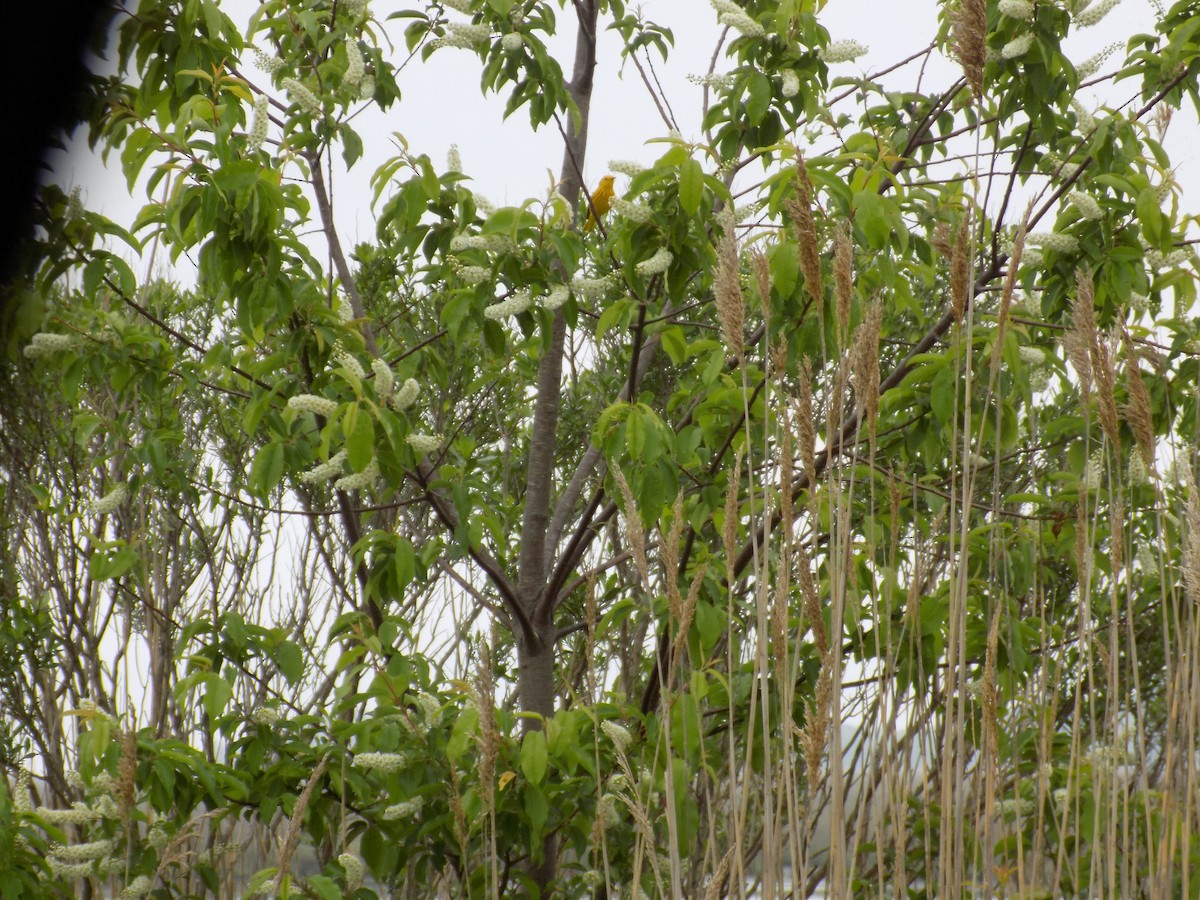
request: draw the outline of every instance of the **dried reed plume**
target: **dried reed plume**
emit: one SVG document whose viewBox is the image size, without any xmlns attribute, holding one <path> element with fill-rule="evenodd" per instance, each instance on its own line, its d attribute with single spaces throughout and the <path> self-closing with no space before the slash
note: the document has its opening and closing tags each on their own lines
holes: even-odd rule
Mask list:
<svg viewBox="0 0 1200 900">
<path fill-rule="evenodd" d="M 672 516 L 670 530 L 662 535 L 663 541 L 660 552 L 664 579 L 666 584 L 670 613 L 677 621 L 681 620 L 683 611 L 683 598 L 678 584 L 679 550 L 679 543 L 682 537 L 684 513 L 683 506 L 683 494 L 681 490 L 677 495 L 672 507 Z"/>
<path fill-rule="evenodd" d="M 737 538 L 739 518 L 739 493 L 742 464 L 744 452 L 740 447 L 735 456 L 734 469 L 730 476 L 725 497 L 724 516 L 722 535 L 726 569 L 726 581 L 732 587 L 734 575 L 733 568 L 737 553 Z"/>
<path fill-rule="evenodd" d="M 997 331 L 991 357 L 990 366 L 993 378 L 997 370 L 1002 354 L 1012 300 L 1014 295 L 1019 267 L 1026 239 L 1028 221 L 1032 213 L 1033 205 L 1031 201 L 1015 235 L 1006 273 L 1002 286 L 1000 304 L 997 314 Z"/>
<path fill-rule="evenodd" d="M 1153 470 L 1155 437 L 1149 392 L 1142 377 L 1135 347 L 1132 338 L 1127 330 L 1122 327 L 1122 337 L 1125 355 L 1125 371 L 1129 401 L 1123 408 L 1124 415 L 1132 430 L 1143 460 L 1148 471 Z"/>
<path fill-rule="evenodd" d="M 613 475 L 618 484 L 625 505 L 624 516 L 626 531 L 634 561 L 645 589 L 650 592 L 650 581 L 645 536 L 640 513 L 626 478 L 619 466 L 613 465 Z"/>
<path fill-rule="evenodd" d="M 750 253 L 751 265 L 764 319 L 769 319 L 770 310 L 771 288 L 769 260 L 767 254 L 760 249 L 756 248 Z"/>
<path fill-rule="evenodd" d="M 876 296 L 866 308 L 864 317 L 856 331 L 852 353 L 854 370 L 853 378 L 856 396 L 856 412 L 861 422 L 865 418 L 870 439 L 874 442 L 879 403 L 880 368 L 879 363 L 879 346 L 884 309 Z"/>
<path fill-rule="evenodd" d="M 797 235 L 799 264 L 807 291 L 816 304 L 819 316 L 823 311 L 823 286 L 819 247 L 813 212 L 813 191 L 804 160 L 797 149 L 796 198 L 788 201 L 786 207 Z"/>
<path fill-rule="evenodd" d="M 800 543 L 797 555 L 797 580 L 800 588 L 803 608 L 813 632 L 815 645 L 823 656 L 829 649 L 829 641 L 816 584 L 812 572 L 811 561 Z"/>
<path fill-rule="evenodd" d="M 808 483 L 808 494 L 810 508 L 814 507 L 816 471 L 815 450 L 816 429 L 812 387 L 813 376 L 811 359 L 805 356 L 801 363 L 798 379 L 798 392 L 795 403 L 796 409 L 796 423 L 800 457 Z"/>
<path fill-rule="evenodd" d="M 1183 579 L 1186 593 L 1194 604 L 1200 604 L 1200 495 L 1190 464 L 1185 469 L 1185 483 L 1187 490 L 1186 510 L 1187 536 L 1183 549 Z"/>
<path fill-rule="evenodd" d="M 131 727 L 120 734 L 121 755 L 119 759 L 114 793 L 122 821 L 128 830 L 131 823 L 131 815 L 134 809 L 136 797 L 137 743 L 137 732 Z"/>
<path fill-rule="evenodd" d="M 798 737 L 804 757 L 806 776 L 811 794 L 815 795 L 819 779 L 821 760 L 825 752 L 826 742 L 831 718 L 830 709 L 832 694 L 833 671 L 835 662 L 833 651 L 827 651 L 822 655 L 821 666 L 813 698 L 806 702 L 806 710 L 805 721 Z"/>
<path fill-rule="evenodd" d="M 971 247 L 971 215 L 969 210 L 963 214 L 956 235 L 951 262 L 950 281 L 952 310 L 956 322 L 961 320 L 970 301 Z"/>
<path fill-rule="evenodd" d="M 952 14 L 954 53 L 962 68 L 970 89 L 976 99 L 983 98 L 983 72 L 987 57 L 986 42 L 986 0 L 963 0 Z"/>
<path fill-rule="evenodd" d="M 1090 397 L 1093 380 L 1090 349 L 1093 336 L 1096 332 L 1092 299 L 1091 278 L 1080 268 L 1076 274 L 1079 288 L 1073 301 L 1071 325 L 1064 334 L 1063 345 L 1068 358 L 1076 372 L 1082 402 L 1086 406 Z"/>
<path fill-rule="evenodd" d="M 849 326 L 853 296 L 853 250 L 847 227 L 843 226 L 838 229 L 835 241 L 835 255 L 834 270 L 836 313 L 839 342 L 844 346 Z"/>
<path fill-rule="evenodd" d="M 740 275 L 737 243 L 735 230 L 736 226 L 731 207 L 726 206 L 721 215 L 723 232 L 717 251 L 717 265 L 714 280 L 714 289 L 721 333 L 728 351 L 740 364 L 744 359 L 744 340 L 743 329 L 745 304 L 740 285 Z"/>
<path fill-rule="evenodd" d="M 1110 528 L 1110 551 L 1112 579 L 1111 584 L 1113 589 L 1117 589 L 1117 579 L 1124 568 L 1124 506 L 1122 493 L 1118 490 L 1111 498 L 1109 506 Z"/>
<path fill-rule="evenodd" d="M 326 770 L 329 758 L 327 753 L 321 760 L 310 776 L 295 803 L 289 825 L 277 857 L 278 876 L 281 884 L 283 878 L 289 874 L 290 864 L 299 835 L 305 812 L 314 790 Z"/>
<path fill-rule="evenodd" d="M 1082 316 L 1079 328 L 1087 341 L 1091 365 L 1091 374 L 1097 390 L 1098 408 L 1102 428 L 1114 447 L 1120 447 L 1119 425 L 1114 391 L 1115 369 L 1106 343 L 1102 341 L 1094 318 L 1094 290 L 1090 273 L 1080 267 L 1076 273 L 1078 289 L 1074 313 Z"/>
<path fill-rule="evenodd" d="M 500 742 L 500 736 L 496 717 L 494 683 L 490 662 L 490 649 L 485 643 L 480 650 L 476 686 L 476 705 L 479 713 L 480 731 L 480 759 L 479 764 L 480 798 L 487 812 L 493 812 L 495 799 L 494 790 L 495 763 Z"/>
</svg>

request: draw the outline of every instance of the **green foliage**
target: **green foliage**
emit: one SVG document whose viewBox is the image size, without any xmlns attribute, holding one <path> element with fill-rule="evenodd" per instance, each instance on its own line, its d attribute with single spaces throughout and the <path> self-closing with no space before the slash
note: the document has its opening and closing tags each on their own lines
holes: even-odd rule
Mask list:
<svg viewBox="0 0 1200 900">
<path fill-rule="evenodd" d="M 982 97 L 962 80 L 933 89 L 909 67 L 849 76 L 814 1 L 715 3 L 727 32 L 705 91 L 701 139 L 654 138 L 596 229 L 583 231 L 588 116 L 598 33 L 607 33 L 654 93 L 653 65 L 673 63 L 674 32 L 621 3 L 453 2 L 377 14 L 363 2 L 267 0 L 242 31 L 215 0 L 145 1 L 118 27 L 117 76 L 97 88 L 90 138 L 149 199 L 128 229 L 48 185 L 7 347 L 3 521 L 18 538 L 0 561 L 0 765 L 35 772 L 40 808 L 0 781 L 0 896 L 69 895 L 83 883 L 188 896 L 245 890 L 325 897 L 442 891 L 457 896 L 737 893 L 731 879 L 790 875 L 860 893 L 1004 891 L 1013 872 L 1047 895 L 1116 892 L 1154 880 L 1162 896 L 1178 894 L 1195 859 L 1195 681 L 1197 356 L 1192 226 L 1162 142 L 1169 109 L 1197 96 L 1200 10 L 1179 2 L 1113 66 L 1112 104 L 1092 113 L 1079 99 L 1089 77 L 1062 50 L 1086 11 L 1064 2 L 987 4 Z M 402 134 L 372 177 L 374 236 L 353 249 L 340 242 L 329 178 L 373 151 L 368 115 L 391 106 L 435 53 L 478 67 L 482 91 L 537 132 L 566 140 L 562 181 L 544 196 L 496 209 Z M 140 277 L 129 252 L 195 262 L 193 289 Z M 938 42 L 952 56 L 964 4 L 945 4 Z M 577 31 L 579 54 L 560 56 L 560 38 Z M 847 783 L 850 803 L 833 803 L 824 788 Z"/>
</svg>

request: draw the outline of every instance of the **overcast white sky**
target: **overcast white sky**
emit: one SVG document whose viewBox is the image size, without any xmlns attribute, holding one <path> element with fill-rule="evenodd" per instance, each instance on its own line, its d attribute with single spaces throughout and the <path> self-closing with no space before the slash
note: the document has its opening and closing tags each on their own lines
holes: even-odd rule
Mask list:
<svg viewBox="0 0 1200 900">
<path fill-rule="evenodd" d="M 402 99 L 385 114 L 373 109 L 356 120 L 367 151 L 352 172 L 335 175 L 336 215 L 342 239 L 350 246 L 374 235 L 369 178 L 377 165 L 395 153 L 391 132 L 402 132 L 413 151 L 428 153 L 440 167 L 451 144 L 458 144 L 466 173 L 474 178 L 473 188 L 499 204 L 515 204 L 531 197 L 545 197 L 561 163 L 561 140 L 553 125 L 532 134 L 524 109 L 504 122 L 502 99 L 480 94 L 480 60 L 468 51 L 444 49 L 425 64 L 415 59 L 400 76 Z M 632 64 L 619 71 L 620 57 L 615 35 L 606 32 L 601 39 L 586 174 L 590 184 L 604 174 L 610 159 L 633 159 L 648 163 L 663 151 L 661 145 L 644 145 L 647 139 L 665 136 L 666 128 Z M 869 54 L 836 70 L 848 74 L 878 70 L 928 44 L 936 33 L 938 5 L 932 0 L 830 0 L 820 17 L 835 40 L 853 38 L 869 46 Z M 704 0 L 646 0 L 641 4 L 646 17 L 675 31 L 675 54 L 656 69 L 685 138 L 700 139 L 701 90 L 685 77 L 707 71 L 718 34 L 715 13 Z M 146 197 L 140 189 L 131 197 L 115 164 L 105 168 L 87 150 L 81 133 L 72 152 L 55 165 L 57 179 L 67 187 L 82 186 L 87 204 L 120 222 L 129 223 Z M 1071 57 L 1081 61 L 1109 43 L 1126 41 L 1135 32 L 1151 30 L 1154 13 L 1148 0 L 1125 0 L 1096 27 L 1072 35 L 1066 46 Z M 1167 140 L 1179 179 L 1193 198 L 1200 183 L 1196 146 L 1200 144 L 1194 111 L 1183 109 Z M 957 66 L 939 57 L 925 72 L 925 90 L 945 85 L 958 75 Z M 574 35 L 569 5 L 559 16 L 562 67 L 569 73 Z M 246 22 L 255 4 L 246 0 L 226 0 L 221 4 L 237 22 Z M 372 12 L 380 20 L 407 5 L 399 0 L 371 0 Z M 387 23 L 395 43 L 403 49 L 402 20 Z M 912 88 L 915 67 L 897 73 L 903 86 Z M 1100 101 L 1095 92 L 1085 91 L 1080 99 L 1092 108 Z M 176 277 L 189 282 L 191 273 L 183 260 Z M 1134 90 L 1132 81 L 1116 86 L 1122 98 Z"/>
</svg>

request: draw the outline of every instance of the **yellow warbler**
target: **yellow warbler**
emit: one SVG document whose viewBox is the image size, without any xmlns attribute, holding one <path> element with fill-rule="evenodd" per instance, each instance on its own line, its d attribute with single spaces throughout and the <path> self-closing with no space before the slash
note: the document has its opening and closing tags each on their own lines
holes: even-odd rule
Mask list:
<svg viewBox="0 0 1200 900">
<path fill-rule="evenodd" d="M 591 196 L 591 201 L 587 218 L 584 225 L 584 232 L 589 232 L 596 226 L 596 217 L 605 215 L 610 208 L 614 193 L 614 176 L 606 175 L 601 180 L 599 184 Z"/>
</svg>

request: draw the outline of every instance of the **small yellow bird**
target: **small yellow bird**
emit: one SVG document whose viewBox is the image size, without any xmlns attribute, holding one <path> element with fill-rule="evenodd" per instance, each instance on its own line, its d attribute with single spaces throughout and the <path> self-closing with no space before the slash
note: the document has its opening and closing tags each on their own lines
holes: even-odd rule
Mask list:
<svg viewBox="0 0 1200 900">
<path fill-rule="evenodd" d="M 601 180 L 598 186 L 592 194 L 588 213 L 583 230 L 588 233 L 596 226 L 596 217 L 602 217 L 609 211 L 614 194 L 614 183 L 615 177 L 611 175 L 606 175 Z"/>
</svg>

